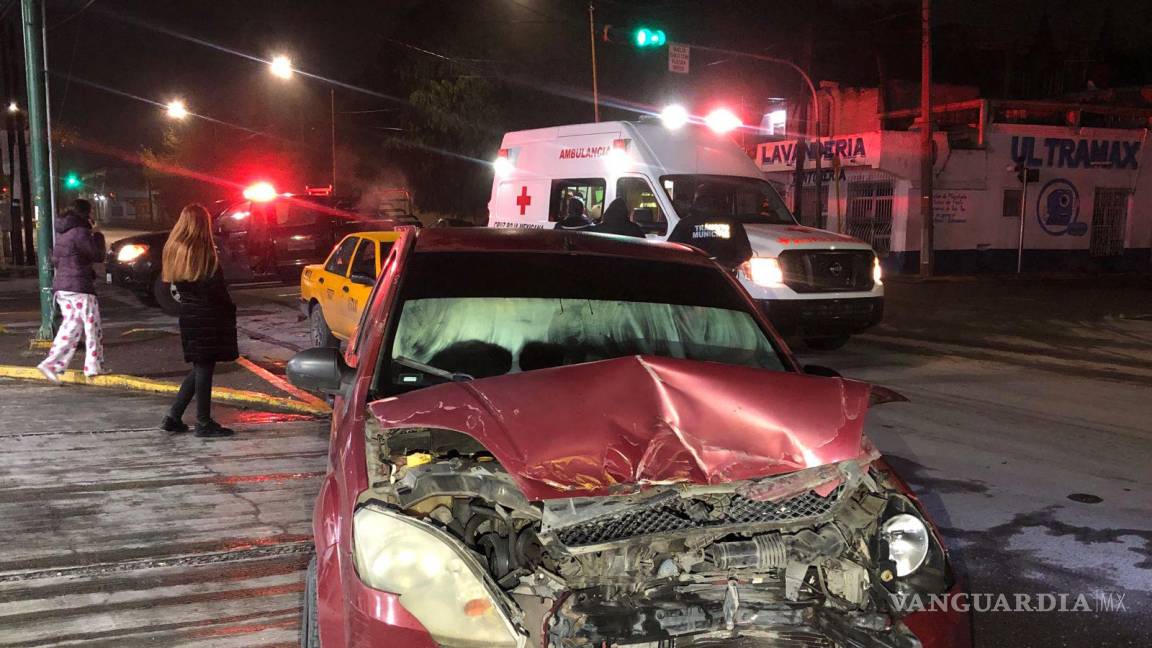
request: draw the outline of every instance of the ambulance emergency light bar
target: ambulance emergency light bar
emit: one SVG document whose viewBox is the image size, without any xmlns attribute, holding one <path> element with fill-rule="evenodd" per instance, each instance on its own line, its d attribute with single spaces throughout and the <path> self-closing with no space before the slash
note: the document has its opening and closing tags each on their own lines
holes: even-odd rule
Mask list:
<svg viewBox="0 0 1152 648">
<path fill-rule="evenodd" d="M 253 184 L 244 189 L 243 193 L 243 197 L 247 200 L 254 202 L 269 202 L 275 199 L 278 195 L 275 188 L 271 183 L 262 181 Z"/>
<path fill-rule="evenodd" d="M 743 126 L 742 121 L 731 110 L 721 107 L 713 110 L 706 115 L 703 120 L 704 125 L 717 134 L 721 135 L 726 134 Z M 679 104 L 672 104 L 665 107 L 660 114 L 661 123 L 668 129 L 674 131 L 680 129 L 693 120 L 690 114 L 685 107 Z"/>
</svg>

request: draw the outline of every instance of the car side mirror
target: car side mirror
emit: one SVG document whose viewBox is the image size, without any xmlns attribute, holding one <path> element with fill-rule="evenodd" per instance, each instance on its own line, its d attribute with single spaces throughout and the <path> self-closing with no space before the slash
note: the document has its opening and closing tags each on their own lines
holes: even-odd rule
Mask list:
<svg viewBox="0 0 1152 648">
<path fill-rule="evenodd" d="M 839 372 L 832 368 L 820 365 L 805 365 L 802 367 L 804 374 L 823 377 L 838 378 L 842 377 Z"/>
<path fill-rule="evenodd" d="M 340 394 L 346 385 L 353 380 L 355 372 L 344 361 L 338 348 L 326 347 L 319 347 L 305 350 L 298 353 L 289 360 L 286 368 L 288 380 L 295 386 L 307 390 L 332 395 Z"/>
<path fill-rule="evenodd" d="M 354 283 L 360 285 L 369 286 L 369 287 L 373 286 L 375 282 L 375 278 L 366 275 L 358 274 L 352 274 L 349 279 Z"/>
</svg>

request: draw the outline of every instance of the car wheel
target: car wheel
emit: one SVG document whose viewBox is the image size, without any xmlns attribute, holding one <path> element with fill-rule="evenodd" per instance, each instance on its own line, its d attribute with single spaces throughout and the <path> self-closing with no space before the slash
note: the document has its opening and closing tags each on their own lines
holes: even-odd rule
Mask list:
<svg viewBox="0 0 1152 648">
<path fill-rule="evenodd" d="M 318 303 L 312 306 L 309 316 L 311 336 L 311 340 L 314 347 L 338 347 L 339 343 L 338 339 L 333 335 L 323 316 L 322 310 Z"/>
<path fill-rule="evenodd" d="M 847 343 L 850 338 L 847 334 L 840 336 L 804 338 L 805 345 L 810 349 L 820 351 L 831 351 L 840 349 Z"/>
<path fill-rule="evenodd" d="M 152 295 L 155 302 L 162 311 L 169 315 L 175 316 L 179 314 L 179 304 L 172 292 L 172 287 L 158 276 L 153 280 L 152 291 Z"/>
<path fill-rule="evenodd" d="M 317 648 L 321 647 L 318 618 L 317 559 L 314 555 L 307 568 L 305 585 L 304 600 L 301 614 L 300 635 L 300 648 Z"/>
</svg>

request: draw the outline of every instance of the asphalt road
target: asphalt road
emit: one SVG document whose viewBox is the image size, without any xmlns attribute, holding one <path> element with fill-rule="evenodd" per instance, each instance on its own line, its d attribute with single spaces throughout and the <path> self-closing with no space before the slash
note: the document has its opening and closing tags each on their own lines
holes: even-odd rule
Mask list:
<svg viewBox="0 0 1152 648">
<path fill-rule="evenodd" d="M 854 341 L 841 352 L 801 355 L 805 361 L 832 366 L 847 376 L 883 384 L 904 394 L 912 402 L 881 405 L 869 414 L 868 434 L 916 491 L 943 531 L 953 559 L 974 593 L 1005 595 L 1013 602 L 1016 594 L 1084 594 L 1095 609 L 1099 591 L 1115 602 L 1120 595 L 1125 609 L 1109 612 L 988 612 L 974 615 L 978 646 L 1152 646 L 1152 472 L 1152 390 L 1145 384 L 1076 376 L 1073 369 L 1063 372 L 1005 363 L 974 360 L 955 355 L 911 354 Z"/>
<path fill-rule="evenodd" d="M 323 470 L 323 422 L 285 424 L 251 411 L 228 414 L 241 426 L 241 440 L 208 444 L 164 439 L 147 430 L 164 404 L 154 399 L 87 390 L 6 382 L 1 385 L 0 501 L 20 497 L 3 528 L 6 549 L 0 553 L 0 646 L 85 645 L 281 645 L 291 642 L 302 564 L 295 550 L 306 523 L 316 471 Z M 1004 362 L 953 346 L 934 348 L 922 330 L 914 346 L 900 347 L 898 337 L 855 340 L 839 353 L 800 353 L 803 361 L 833 366 L 849 377 L 881 383 L 905 394 L 912 402 L 883 405 L 870 414 L 868 432 L 918 493 L 942 529 L 958 569 L 974 594 L 1049 594 L 1122 596 L 1123 609 L 1085 612 L 987 612 L 974 615 L 978 646 L 1152 646 L 1152 433 L 1152 399 L 1147 381 L 1109 378 L 1097 371 L 1079 371 L 1074 361 L 1032 363 L 1018 354 Z M 290 285 L 235 288 L 247 344 L 273 363 L 306 342 L 304 325 L 292 310 L 296 292 Z M 48 506 L 34 536 L 26 534 L 32 504 Z M 140 312 L 149 327 L 171 326 L 162 316 Z M 157 500 L 150 494 L 162 482 L 177 499 Z M 48 471 L 39 482 L 26 463 Z M 109 308 L 133 309 L 129 302 L 111 300 Z M 69 571 L 86 564 L 97 564 L 97 572 Z M 227 546 L 210 543 L 213 528 Z M 117 554 L 115 537 L 132 550 Z M 182 562 L 180 556 L 223 555 Z M 168 622 L 162 635 L 147 629 Z M 12 627 L 34 634 L 13 636 Z M 65 595 L 71 586 L 83 595 Z"/>
</svg>

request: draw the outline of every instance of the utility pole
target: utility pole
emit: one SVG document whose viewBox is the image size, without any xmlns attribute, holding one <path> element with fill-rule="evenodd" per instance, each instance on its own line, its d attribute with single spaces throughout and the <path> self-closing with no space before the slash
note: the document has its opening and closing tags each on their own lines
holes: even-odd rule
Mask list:
<svg viewBox="0 0 1152 648">
<path fill-rule="evenodd" d="M 588 7 L 591 54 L 592 85 L 594 113 L 594 121 L 598 123 L 600 120 L 600 115 L 598 99 L 598 84 L 596 54 L 596 34 L 594 16 L 594 3 L 590 0 Z"/>
<path fill-rule="evenodd" d="M 335 88 L 331 86 L 330 92 L 331 140 L 331 190 L 333 195 L 335 195 L 336 189 L 336 162 L 337 156 L 336 131 Z"/>
<path fill-rule="evenodd" d="M 5 150 L 9 166 L 6 178 L 9 189 L 8 197 L 11 228 L 11 247 L 13 263 L 17 265 L 31 265 L 33 257 L 31 248 L 26 249 L 24 237 L 24 218 L 21 212 L 23 206 L 19 201 L 16 190 L 17 180 L 16 133 L 20 127 L 19 112 L 7 107 L 5 127 Z M 12 46 L 13 32 L 7 21 L 0 28 L 0 35 L 4 39 L 0 44 L 0 67 L 3 71 L 5 97 L 12 105 L 16 105 L 17 90 L 15 53 Z"/>
<path fill-rule="evenodd" d="M 930 0 L 921 0 L 922 53 L 921 96 L 920 114 L 921 118 L 921 213 L 922 223 L 920 247 L 920 276 L 925 278 L 933 276 L 934 266 L 934 217 L 932 200 L 933 196 L 933 145 L 931 95 L 931 43 Z"/>
<path fill-rule="evenodd" d="M 51 249 L 53 244 L 49 162 L 48 151 L 49 137 L 46 108 L 45 63 L 42 23 L 43 19 L 42 0 L 21 0 L 21 12 L 23 28 L 26 82 L 28 99 L 27 113 L 31 145 L 31 167 L 33 202 L 33 213 L 36 220 L 37 252 L 40 298 L 41 324 L 35 340 L 50 340 L 53 336 L 52 278 Z"/>
</svg>

